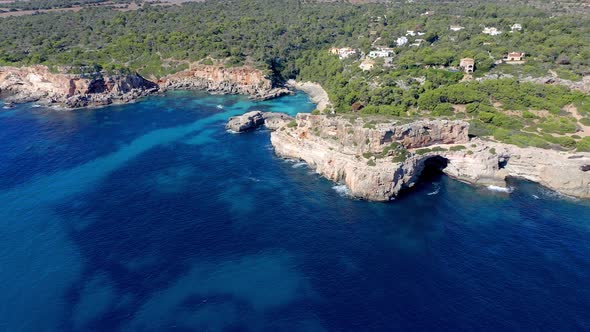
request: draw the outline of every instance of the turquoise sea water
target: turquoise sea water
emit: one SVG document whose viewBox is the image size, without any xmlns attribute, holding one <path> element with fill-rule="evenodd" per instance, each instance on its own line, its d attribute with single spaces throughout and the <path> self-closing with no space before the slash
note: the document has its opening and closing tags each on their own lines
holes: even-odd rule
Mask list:
<svg viewBox="0 0 590 332">
<path fill-rule="evenodd" d="M 311 111 L 314 107 L 303 94 L 257 103 L 238 96 L 211 96 L 189 92 L 176 92 L 132 104 L 72 112 L 51 110 L 29 104 L 0 112 L 0 326 L 0 331 L 256 331 L 527 330 L 569 331 L 590 330 L 590 203 L 564 198 L 534 184 L 513 180 L 514 191 L 510 194 L 492 192 L 438 176 L 428 178 L 412 193 L 393 203 L 372 203 L 346 198 L 343 188 L 316 175 L 303 164 L 275 157 L 265 129 L 243 134 L 229 134 L 223 127 L 228 117 L 256 109 L 294 113 Z"/>
</svg>

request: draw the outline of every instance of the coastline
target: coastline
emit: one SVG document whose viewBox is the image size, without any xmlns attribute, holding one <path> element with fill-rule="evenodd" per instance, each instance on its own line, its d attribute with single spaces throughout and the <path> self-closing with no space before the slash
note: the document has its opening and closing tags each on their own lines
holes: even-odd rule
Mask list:
<svg viewBox="0 0 590 332">
<path fill-rule="evenodd" d="M 300 82 L 290 79 L 285 85 L 294 89 L 299 90 L 307 94 L 312 102 L 316 105 L 316 109 L 322 112 L 327 111 L 325 110 L 332 111 L 332 105 L 330 101 L 327 93 L 320 84 L 312 82 Z"/>
<path fill-rule="evenodd" d="M 48 106 L 69 109 L 131 103 L 142 97 L 170 90 L 199 90 L 214 94 L 237 94 L 248 95 L 254 99 L 268 99 L 291 93 L 286 87 L 304 92 L 323 115 L 300 114 L 291 121 L 283 119 L 272 125 L 271 143 L 279 156 L 303 160 L 328 179 L 346 184 L 353 196 L 369 200 L 384 201 L 394 199 L 401 191 L 415 186 L 429 160 L 435 157 L 443 158 L 447 163 L 441 171 L 455 179 L 477 185 L 505 187 L 507 177 L 522 178 L 545 186 L 560 193 L 580 198 L 590 198 L 590 154 L 527 148 L 468 138 L 468 123 L 460 121 L 436 120 L 432 121 L 418 120 L 404 126 L 391 119 L 389 123 L 367 126 L 366 119 L 359 118 L 328 117 L 324 114 L 333 111 L 327 92 L 318 83 L 289 80 L 284 87 L 273 87 L 269 80 L 258 70 L 248 67 L 226 68 L 222 66 L 198 65 L 153 83 L 136 74 L 106 76 L 102 75 L 91 79 L 69 74 L 51 74 L 46 66 L 18 67 L 0 67 L 0 87 L 3 93 L 13 92 L 17 99 L 7 99 L 6 102 L 35 101 Z M 408 155 L 400 160 L 401 155 L 391 155 L 390 144 L 398 144 Z M 471 148 L 461 151 L 452 149 L 461 144 L 470 144 Z M 423 155 L 415 151 L 424 148 L 432 150 Z M 288 126 L 292 121 L 296 126 Z"/>
<path fill-rule="evenodd" d="M 151 81 L 136 73 L 108 73 L 103 71 L 86 74 L 73 74 L 67 73 L 67 68 L 59 68 L 57 73 L 50 70 L 47 66 L 39 65 L 20 67 L 0 67 L 0 94 L 7 104 L 14 103 L 37 102 L 44 105 L 66 109 L 72 109 L 130 103 L 143 97 L 171 90 L 198 90 L 213 94 L 242 94 L 256 100 L 266 100 L 293 93 L 291 89 L 281 86 L 273 86 L 272 81 L 259 70 L 248 66 L 236 67 L 225 67 L 221 65 L 209 65 L 195 64 L 188 69 L 166 76 L 155 81 Z"/>
<path fill-rule="evenodd" d="M 394 121 L 376 124 L 374 128 L 368 128 L 362 118 L 349 118 L 299 113 L 292 121 L 283 121 L 281 125 L 271 128 L 271 143 L 276 154 L 282 157 L 304 161 L 320 175 L 334 182 L 346 185 L 353 197 L 374 201 L 389 201 L 394 199 L 402 192 L 412 188 L 419 182 L 423 172 L 428 167 L 433 167 L 454 179 L 478 186 L 507 189 L 507 178 L 517 178 L 531 181 L 564 195 L 586 199 L 590 199 L 590 152 L 564 152 L 534 148 L 525 148 L 468 137 L 469 123 L 459 120 L 420 120 L 405 125 Z M 247 118 L 249 114 L 229 120 L 253 124 L 245 129 L 251 129 L 261 125 Z"/>
</svg>

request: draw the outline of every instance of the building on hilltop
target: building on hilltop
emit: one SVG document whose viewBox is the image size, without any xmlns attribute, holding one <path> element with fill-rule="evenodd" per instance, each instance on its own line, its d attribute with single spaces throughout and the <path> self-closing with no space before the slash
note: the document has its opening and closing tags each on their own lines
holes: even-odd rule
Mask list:
<svg viewBox="0 0 590 332">
<path fill-rule="evenodd" d="M 415 43 L 410 44 L 410 46 L 417 47 L 421 46 L 422 43 L 426 41 L 423 39 L 417 39 L 413 42 Z"/>
<path fill-rule="evenodd" d="M 504 57 L 504 61 L 510 62 L 511 61 L 522 61 L 526 54 L 523 52 L 510 52 Z"/>
<path fill-rule="evenodd" d="M 464 29 L 464 27 L 463 26 L 455 25 L 451 25 L 450 28 L 450 30 L 455 31 L 459 31 Z"/>
<path fill-rule="evenodd" d="M 522 30 L 522 25 L 518 23 L 516 23 L 511 26 L 511 32 L 520 31 Z"/>
<path fill-rule="evenodd" d="M 339 48 L 333 47 L 330 49 L 330 53 L 334 55 L 338 55 L 340 60 L 342 60 L 358 54 L 358 50 L 349 47 Z"/>
<path fill-rule="evenodd" d="M 374 60 L 370 58 L 365 58 L 367 59 L 363 60 L 359 66 L 360 69 L 364 71 L 369 71 L 373 69 L 375 62 Z"/>
<path fill-rule="evenodd" d="M 403 36 L 398 38 L 397 38 L 396 42 L 397 46 L 401 47 L 402 46 L 406 45 L 408 42 L 408 38 Z"/>
<path fill-rule="evenodd" d="M 482 32 L 483 34 L 487 34 L 493 36 L 499 35 L 503 32 L 494 27 L 484 27 L 484 29 Z"/>
<path fill-rule="evenodd" d="M 381 47 L 376 50 L 370 51 L 368 55 L 369 58 L 384 58 L 391 57 L 396 54 L 392 48 Z"/>
<path fill-rule="evenodd" d="M 474 71 L 475 61 L 473 58 L 462 58 L 460 61 L 460 67 L 463 68 L 464 72 L 467 73 L 471 73 Z"/>
</svg>

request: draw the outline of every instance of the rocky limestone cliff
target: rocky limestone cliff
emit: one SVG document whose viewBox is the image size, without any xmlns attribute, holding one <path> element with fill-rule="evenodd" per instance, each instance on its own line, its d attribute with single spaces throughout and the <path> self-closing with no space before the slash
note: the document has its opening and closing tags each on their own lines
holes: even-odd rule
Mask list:
<svg viewBox="0 0 590 332">
<path fill-rule="evenodd" d="M 239 116 L 231 117 L 226 124 L 226 129 L 238 133 L 252 130 L 264 125 L 268 130 L 276 130 L 288 124 L 294 118 L 284 113 L 266 112 L 256 111 L 252 111 Z"/>
<path fill-rule="evenodd" d="M 453 177 L 477 184 L 488 185 L 498 185 L 503 186 L 507 177 L 521 178 L 534 182 L 566 195 L 583 198 L 590 198 L 590 153 L 578 153 L 532 148 L 521 148 L 511 145 L 480 140 L 473 140 L 468 150 L 453 152 L 440 152 L 439 154 L 449 159 L 449 165 L 443 172 Z"/>
<path fill-rule="evenodd" d="M 210 93 L 231 94 L 241 94 L 248 95 L 256 99 L 268 99 L 291 93 L 289 89 L 273 87 L 272 83 L 261 71 L 248 66 L 226 68 L 221 65 L 206 65 L 198 64 L 188 69 L 165 77 L 159 80 L 158 83 L 162 89 L 193 89 L 206 91 Z"/>
<path fill-rule="evenodd" d="M 271 141 L 277 154 L 289 158 L 301 159 L 316 169 L 318 173 L 332 180 L 346 184 L 353 196 L 369 200 L 384 201 L 395 198 L 402 190 L 414 186 L 428 162 L 438 158 L 445 164 L 443 171 L 450 176 L 473 184 L 503 186 L 507 177 L 516 177 L 530 180 L 567 195 L 590 198 L 590 154 L 561 152 L 531 148 L 522 149 L 515 146 L 484 141 L 477 139 L 470 141 L 468 135 L 469 126 L 467 122 L 442 120 L 427 121 L 423 120 L 405 124 L 393 121 L 381 123 L 372 123 L 359 118 L 333 117 L 322 115 L 299 114 L 296 118 L 297 126 L 284 126 L 271 134 Z"/>
<path fill-rule="evenodd" d="M 10 102 L 19 102 L 42 101 L 46 103 L 58 103 L 70 108 L 105 105 L 113 103 L 120 103 L 129 102 L 158 90 L 158 86 L 136 74 L 107 75 L 103 73 L 96 73 L 90 77 L 83 77 L 79 75 L 60 73 L 52 73 L 47 67 L 38 65 L 29 67 L 18 68 L 14 67 L 0 67 L 0 93 Z"/>
<path fill-rule="evenodd" d="M 0 67 L 0 96 L 5 98 L 7 102 L 24 102 L 39 101 L 49 104 L 59 104 L 68 108 L 107 105 L 113 103 L 127 103 L 160 90 L 189 89 L 203 90 L 210 93 L 229 94 L 244 94 L 256 99 L 268 99 L 292 93 L 290 89 L 273 87 L 272 82 L 260 71 L 248 66 L 226 68 L 220 65 L 196 65 L 187 70 L 164 77 L 156 83 L 147 80 L 137 74 L 108 75 L 104 73 L 96 73 L 89 76 L 85 76 L 62 73 L 52 73 L 46 66 L 36 65 L 28 67 Z"/>
</svg>

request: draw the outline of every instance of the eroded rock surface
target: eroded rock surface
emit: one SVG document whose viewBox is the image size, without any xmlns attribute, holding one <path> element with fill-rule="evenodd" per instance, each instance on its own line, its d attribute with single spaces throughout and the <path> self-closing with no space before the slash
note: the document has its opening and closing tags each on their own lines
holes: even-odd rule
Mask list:
<svg viewBox="0 0 590 332">
<path fill-rule="evenodd" d="M 243 132 L 255 129 L 263 125 L 264 125 L 270 130 L 276 130 L 288 124 L 294 118 L 284 113 L 264 112 L 258 111 L 252 111 L 239 116 L 231 117 L 226 124 L 226 129 L 236 132 Z"/>
<path fill-rule="evenodd" d="M 289 158 L 301 159 L 316 169 L 318 173 L 332 180 L 346 184 L 353 196 L 369 200 L 384 201 L 395 198 L 401 191 L 415 185 L 428 161 L 438 157 L 445 160 L 444 172 L 450 176 L 473 184 L 503 186 L 507 177 L 517 177 L 536 182 L 559 192 L 572 196 L 590 198 L 590 173 L 583 170 L 590 162 L 590 154 L 562 152 L 532 148 L 524 148 L 476 139 L 470 141 L 468 135 L 469 123 L 462 121 L 436 120 L 432 121 L 418 121 L 406 124 L 393 121 L 378 123 L 368 122 L 360 118 L 333 117 L 322 115 L 300 114 L 296 118 L 297 126 L 284 126 L 271 134 L 271 141 L 277 154 Z"/>
<path fill-rule="evenodd" d="M 95 73 L 86 77 L 79 75 L 60 73 L 52 73 L 46 66 L 32 66 L 23 68 L 7 67 L 0 67 L 0 91 L 8 102 L 28 102 L 40 100 L 49 104 L 58 103 L 71 108 L 106 105 L 114 103 L 123 103 L 132 101 L 140 97 L 156 92 L 159 88 L 156 84 L 147 80 L 136 74 L 128 74 L 108 75 L 104 73 Z"/>
<path fill-rule="evenodd" d="M 23 102 L 40 101 L 47 104 L 58 104 L 67 108 L 74 108 L 106 105 L 114 103 L 126 103 L 162 90 L 185 89 L 203 90 L 210 93 L 225 94 L 244 94 L 256 99 L 269 99 L 292 93 L 289 89 L 281 87 L 274 87 L 271 81 L 259 70 L 247 66 L 226 68 L 220 65 L 195 65 L 189 69 L 163 78 L 156 83 L 150 81 L 134 73 L 111 75 L 104 72 L 99 72 L 86 75 L 75 75 L 62 72 L 58 73 L 51 72 L 46 66 L 37 65 L 23 68 L 9 67 L 0 67 L 0 93 L 7 102 Z"/>
<path fill-rule="evenodd" d="M 166 89 L 193 89 L 206 91 L 210 93 L 229 94 L 241 94 L 248 95 L 256 99 L 268 99 L 291 93 L 290 90 L 283 88 L 275 88 L 270 80 L 259 70 L 247 66 L 226 68 L 220 65 L 200 65 L 195 65 L 191 68 L 165 77 L 158 81 L 161 88 Z"/>
</svg>

